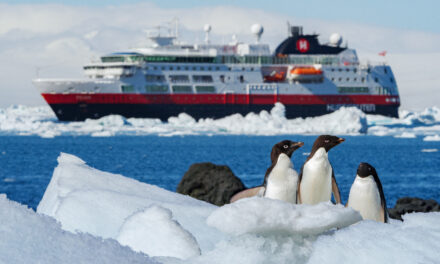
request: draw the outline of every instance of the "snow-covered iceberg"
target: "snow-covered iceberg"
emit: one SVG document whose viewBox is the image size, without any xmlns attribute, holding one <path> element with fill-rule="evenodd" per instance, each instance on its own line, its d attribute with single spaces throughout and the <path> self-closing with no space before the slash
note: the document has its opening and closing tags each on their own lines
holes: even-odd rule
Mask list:
<svg viewBox="0 0 440 264">
<path fill-rule="evenodd" d="M 64 229 L 73 232 L 86 232 L 96 236 L 116 239 L 124 245 L 128 245 L 151 256 L 161 256 L 162 251 L 160 244 L 168 244 L 167 256 L 178 257 L 189 257 L 200 252 L 200 250 L 210 250 L 223 237 L 220 231 L 206 225 L 206 218 L 217 208 L 213 205 L 182 195 L 175 193 L 119 175 L 103 172 L 87 166 L 83 160 L 68 154 L 61 154 L 58 160 L 58 165 L 36 212 L 50 216 L 58 220 Z M 133 247 L 132 243 L 143 239 L 157 246 L 151 247 L 139 245 Z M 152 226 L 138 224 L 148 218 L 157 224 Z M 167 243 L 173 233 L 175 237 L 176 243 Z M 184 254 L 180 251 L 184 247 L 189 251 Z M 132 232 L 137 228 L 139 232 Z M 144 238 L 138 237 L 145 234 Z M 192 251 L 192 255 L 187 253 Z"/>
<path fill-rule="evenodd" d="M 338 260 L 347 263 L 388 263 L 396 257 L 397 252 L 406 251 L 398 258 L 400 263 L 434 263 L 440 259 L 440 230 L 437 223 L 440 223 L 440 213 L 414 214 L 404 216 L 405 222 L 392 221 L 391 225 L 369 221 L 360 221 L 360 215 L 352 209 L 328 203 L 322 203 L 314 206 L 289 204 L 284 202 L 262 198 L 249 198 L 220 208 L 206 203 L 119 175 L 103 172 L 92 168 L 79 158 L 66 154 L 61 154 L 52 179 L 36 211 L 54 218 L 61 223 L 62 228 L 78 235 L 88 233 L 94 236 L 113 239 L 149 256 L 149 260 L 167 263 L 334 263 Z M 137 263 L 128 261 L 124 263 Z"/>
<path fill-rule="evenodd" d="M 355 107 L 342 108 L 332 113 L 317 117 L 307 118 L 285 119 L 285 108 L 281 103 L 276 103 L 271 111 L 262 111 L 258 113 L 250 113 L 245 116 L 237 114 L 214 120 L 209 118 L 197 120 L 186 114 L 182 113 L 175 117 L 169 118 L 167 122 L 162 122 L 158 119 L 144 118 L 126 118 L 116 115 L 107 116 L 95 120 L 89 119 L 82 122 L 58 122 L 52 110 L 47 106 L 36 107 L 20 106 L 13 106 L 0 110 L 0 134 L 13 135 L 36 135 L 47 138 L 64 135 L 85 135 L 97 137 L 105 137 L 121 135 L 154 135 L 165 136 L 188 135 L 271 135 L 294 134 L 335 134 L 342 135 L 365 134 L 380 136 L 389 135 L 402 138 L 414 138 L 418 136 L 427 136 L 440 135 L 440 107 L 431 107 L 419 112 L 401 110 L 398 118 L 393 118 L 377 115 L 366 115 Z"/>
<path fill-rule="evenodd" d="M 325 133 L 336 134 L 361 134 L 367 132 L 367 122 L 366 115 L 357 108 L 342 108 L 335 112 L 319 117 L 307 118 L 285 119 L 285 107 L 278 102 L 270 112 L 250 113 L 245 116 L 237 114 L 214 120 L 209 118 L 197 120 L 186 114 L 182 113 L 175 117 L 170 117 L 168 122 L 162 122 L 158 119 L 144 118 L 126 118 L 116 115 L 106 116 L 95 120 L 89 119 L 83 122 L 59 122 L 48 106 L 38 107 L 12 106 L 5 109 L 0 109 L 0 133 L 18 135 L 37 135 L 48 138 L 63 135 L 88 135 L 96 137 L 105 137 L 119 135 L 159 135 L 164 136 L 187 135 L 270 135 L 293 134 L 321 134 Z"/>
<path fill-rule="evenodd" d="M 62 230 L 60 224 L 55 221 L 55 219 L 36 213 L 31 209 L 12 201 L 8 200 L 5 195 L 0 195 L 0 263 L 70 263 L 74 264 L 81 263 L 158 263 L 144 254 L 134 252 L 130 248 L 122 246 L 116 241 L 108 239 L 105 240 L 88 234 L 80 233 L 75 234 Z"/>
</svg>

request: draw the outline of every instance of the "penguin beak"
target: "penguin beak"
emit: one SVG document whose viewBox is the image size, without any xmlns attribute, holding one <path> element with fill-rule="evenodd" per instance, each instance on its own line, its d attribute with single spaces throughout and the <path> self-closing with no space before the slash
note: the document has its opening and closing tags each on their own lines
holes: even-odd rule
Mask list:
<svg viewBox="0 0 440 264">
<path fill-rule="evenodd" d="M 341 143 L 345 141 L 345 139 L 344 138 L 340 138 L 336 141 L 339 143 Z"/>
<path fill-rule="evenodd" d="M 297 142 L 291 145 L 291 147 L 295 149 L 297 149 L 303 146 L 304 146 L 304 142 Z"/>
</svg>

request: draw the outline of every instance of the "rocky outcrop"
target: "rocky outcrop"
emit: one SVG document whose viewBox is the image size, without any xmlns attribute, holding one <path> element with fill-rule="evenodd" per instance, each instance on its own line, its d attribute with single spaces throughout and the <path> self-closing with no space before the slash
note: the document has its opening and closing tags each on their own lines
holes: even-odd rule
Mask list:
<svg viewBox="0 0 440 264">
<path fill-rule="evenodd" d="M 434 200 L 430 199 L 431 200 L 426 200 L 418 198 L 412 197 L 404 197 L 399 199 L 398 199 L 394 208 L 389 208 L 388 211 L 390 218 L 402 220 L 401 216 L 407 213 L 418 212 L 433 212 L 440 211 L 440 204 Z"/>
<path fill-rule="evenodd" d="M 185 195 L 189 195 L 194 198 L 201 200 L 220 206 L 229 203 L 230 198 L 236 193 L 246 188 L 239 178 L 237 178 L 228 166 L 221 165 L 217 165 L 210 163 L 197 163 L 190 166 L 190 167 L 181 180 L 177 188 L 177 192 Z"/>
</svg>

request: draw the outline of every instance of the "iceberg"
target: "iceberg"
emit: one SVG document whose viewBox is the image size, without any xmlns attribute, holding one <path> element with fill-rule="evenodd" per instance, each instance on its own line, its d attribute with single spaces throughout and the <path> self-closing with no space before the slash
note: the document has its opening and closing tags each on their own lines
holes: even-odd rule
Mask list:
<svg viewBox="0 0 440 264">
<path fill-rule="evenodd" d="M 250 113 L 244 116 L 237 114 L 218 119 L 207 118 L 196 120 L 185 113 L 169 118 L 167 122 L 163 122 L 158 119 L 150 118 L 127 118 L 116 115 L 111 115 L 96 119 L 88 119 L 82 122 L 59 122 L 56 118 L 49 106 L 34 107 L 24 106 L 13 106 L 0 110 L 0 134 L 7 135 L 35 135 L 47 138 L 52 138 L 58 136 L 83 135 L 95 137 L 107 137 L 123 135 L 147 135 L 170 136 L 199 135 L 267 135 L 306 134 L 312 135 L 321 134 L 355 135 L 364 134 L 379 136 L 393 136 L 397 138 L 415 138 L 419 136 L 425 136 L 440 135 L 440 107 L 431 107 L 419 112 L 400 110 L 400 118 L 394 118 L 377 115 L 368 115 L 354 107 L 343 107 L 334 112 L 326 115 L 315 117 L 289 119 L 285 118 L 285 106 L 277 102 L 270 111 L 262 111 L 258 113 Z"/>
<path fill-rule="evenodd" d="M 343 108 L 324 116 L 304 118 L 289 119 L 285 118 L 285 107 L 280 103 L 276 103 L 271 111 L 262 111 L 258 113 L 250 113 L 245 116 L 237 114 L 218 119 L 208 118 L 197 120 L 183 112 L 175 117 L 170 117 L 167 122 L 162 122 L 158 119 L 146 118 L 126 118 L 116 115 L 111 115 L 96 119 L 88 119 L 82 122 L 59 122 L 48 106 L 40 107 L 12 106 L 5 109 L 0 109 L 0 134 L 13 135 L 36 135 L 47 138 L 65 135 L 84 135 L 96 137 L 105 137 L 123 135 L 150 135 L 169 136 L 192 135 L 272 135 L 295 134 L 343 134 L 347 135 L 368 133 L 367 116 L 355 107 Z"/>
<path fill-rule="evenodd" d="M 156 261 L 160 263 L 335 263 L 388 263 L 398 260 L 403 263 L 435 263 L 440 257 L 440 229 L 437 224 L 440 220 L 440 213 L 416 213 L 403 216 L 405 222 L 393 221 L 387 224 L 370 221 L 362 221 L 359 213 L 350 208 L 326 203 L 315 205 L 295 205 L 265 198 L 247 198 L 232 204 L 219 207 L 119 175 L 105 172 L 92 168 L 76 156 L 63 153 L 58 157 L 58 163 L 48 187 L 37 209 L 38 214 L 29 211 L 24 218 L 35 217 L 44 218 L 56 228 L 66 230 L 65 234 L 76 237 L 86 236 L 93 240 L 104 239 L 102 243 L 112 243 L 119 246 L 117 250 L 128 250 L 127 246 L 132 249 L 124 254 L 143 258 L 145 263 Z M 136 263 L 137 259 L 126 258 L 125 263 Z M 6 243 L 2 250 L 6 250 L 15 245 Z M 40 249 L 44 252 L 51 249 Z"/>
<path fill-rule="evenodd" d="M 36 213 L 31 209 L 7 199 L 3 193 L 0 197 L 0 263 L 64 263 L 68 264 L 87 263 L 160 263 L 144 254 L 134 252 L 130 248 L 120 245 L 116 240 L 99 238 L 89 234 L 65 232 L 57 221 L 53 218 Z"/>
</svg>

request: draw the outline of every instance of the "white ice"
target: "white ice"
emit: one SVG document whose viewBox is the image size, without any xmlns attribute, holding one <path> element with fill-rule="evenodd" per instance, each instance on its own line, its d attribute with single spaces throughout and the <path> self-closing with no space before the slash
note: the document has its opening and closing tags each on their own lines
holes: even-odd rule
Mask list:
<svg viewBox="0 0 440 264">
<path fill-rule="evenodd" d="M 0 134 L 13 135 L 36 135 L 46 138 L 50 138 L 63 135 L 87 135 L 95 137 L 107 137 L 121 135 L 152 135 L 169 136 L 192 135 L 271 135 L 294 134 L 335 134 L 342 135 L 365 134 L 380 136 L 385 136 L 389 135 L 402 138 L 413 138 L 420 136 L 440 135 L 440 109 L 436 107 L 428 108 L 420 112 L 413 112 L 404 110 L 400 110 L 400 118 L 393 118 L 377 115 L 366 115 L 355 107 L 342 108 L 332 113 L 318 117 L 289 119 L 285 119 L 285 107 L 278 102 L 270 112 L 250 113 L 245 116 L 237 114 L 214 120 L 209 118 L 197 120 L 186 114 L 182 113 L 175 117 L 170 117 L 167 122 L 162 122 L 158 119 L 144 118 L 126 118 L 116 115 L 107 116 L 96 120 L 89 119 L 82 122 L 58 122 L 52 110 L 47 106 L 38 107 L 18 106 L 13 106 L 0 110 Z"/>
<path fill-rule="evenodd" d="M 58 159 L 58 165 L 42 199 L 37 208 L 37 212 L 53 217 L 59 221 L 64 229 L 73 232 L 86 232 L 96 236 L 121 240 L 125 244 L 132 246 L 132 241 L 140 241 L 139 235 L 147 235 L 144 239 L 151 243 L 158 244 L 157 248 L 150 248 L 140 245 L 134 249 L 153 256 L 162 256 L 159 247 L 169 239 L 169 234 L 175 234 L 179 235 L 180 242 L 170 246 L 169 256 L 186 257 L 193 255 L 192 253 L 181 254 L 179 247 L 183 247 L 192 252 L 199 252 L 199 245 L 190 237 L 194 236 L 203 251 L 211 249 L 222 236 L 220 232 L 205 224 L 206 219 L 216 207 L 210 204 L 182 195 L 175 193 L 119 175 L 103 172 L 87 166 L 84 161 L 72 155 L 66 154 L 61 154 Z M 157 223 L 161 219 L 165 221 L 161 225 L 149 226 L 141 226 L 139 233 L 130 232 L 144 218 L 150 218 Z M 152 209 L 151 206 L 159 206 L 163 209 Z M 152 230 L 156 232 L 147 233 Z"/>
<path fill-rule="evenodd" d="M 356 223 L 362 219 L 359 213 L 350 208 L 346 208 L 341 205 L 334 205 L 329 202 L 319 204 L 315 206 L 307 205 L 297 205 L 281 201 L 264 198 L 247 198 L 234 203 L 223 206 L 212 213 L 209 217 L 207 223 L 211 226 L 215 227 L 224 232 L 235 235 L 249 234 L 292 235 L 317 235 L 333 228 L 341 228 Z"/>
<path fill-rule="evenodd" d="M 97 237 L 117 239 L 120 243 L 130 246 L 133 250 L 142 252 L 162 263 L 337 263 L 394 263 L 396 259 L 401 263 L 435 263 L 440 257 L 440 229 L 438 225 L 440 221 L 440 213 L 418 214 L 404 215 L 405 222 L 393 221 L 389 224 L 367 221 L 360 221 L 360 214 L 351 209 L 329 203 L 323 203 L 316 205 L 295 205 L 265 198 L 248 198 L 229 205 L 218 207 L 119 175 L 104 172 L 91 168 L 82 160 L 72 155 L 62 154 L 58 159 L 59 164 L 56 169 L 37 211 L 56 219 L 67 232 L 70 236 L 85 236 L 81 233 L 87 233 Z M 16 245 L 5 243 L 4 251 Z M 123 263 L 137 263 L 129 258 Z M 47 252 L 42 247 L 38 252 Z M 52 220 L 52 225 L 58 225 Z"/>
<path fill-rule="evenodd" d="M 318 117 L 289 119 L 285 119 L 285 107 L 278 102 L 270 112 L 250 113 L 245 116 L 237 114 L 214 120 L 209 118 L 197 120 L 186 114 L 182 113 L 175 117 L 170 117 L 167 122 L 162 122 L 158 119 L 142 118 L 126 118 L 116 115 L 106 116 L 96 120 L 89 119 L 83 122 L 59 122 L 48 106 L 38 107 L 14 106 L 0 110 L 0 133 L 16 135 L 37 135 L 47 138 L 63 135 L 88 135 L 96 137 L 107 137 L 117 135 L 156 135 L 165 136 L 188 135 L 269 135 L 292 134 L 320 134 L 324 133 L 337 134 L 359 134 L 367 132 L 367 120 L 365 114 L 356 108 L 343 108 L 333 113 Z"/>
<path fill-rule="evenodd" d="M 66 264 L 89 263 L 158 263 L 144 254 L 137 253 L 128 248 L 121 245 L 116 240 L 98 238 L 88 234 L 79 233 L 75 234 L 62 230 L 60 224 L 53 218 L 36 213 L 25 206 L 9 200 L 3 193 L 0 197 L 0 263 L 62 263 Z"/>
<path fill-rule="evenodd" d="M 436 134 L 436 135 L 427 136 L 423 138 L 423 141 L 440 141 L 440 135 Z"/>
</svg>

